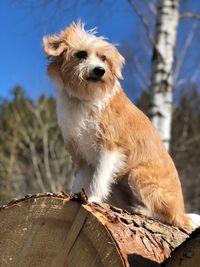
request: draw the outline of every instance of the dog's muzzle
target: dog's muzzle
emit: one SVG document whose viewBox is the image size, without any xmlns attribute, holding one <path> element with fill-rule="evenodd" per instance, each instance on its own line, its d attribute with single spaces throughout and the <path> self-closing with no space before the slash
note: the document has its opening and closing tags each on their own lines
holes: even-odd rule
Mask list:
<svg viewBox="0 0 200 267">
<path fill-rule="evenodd" d="M 103 76 L 105 73 L 105 69 L 103 67 L 97 66 L 99 67 L 96 67 L 92 70 L 89 78 L 87 79 L 92 81 L 94 82 L 97 81 L 100 81 Z"/>
<path fill-rule="evenodd" d="M 95 78 L 100 78 L 104 75 L 105 71 L 106 70 L 102 67 L 95 67 L 93 70 L 93 74 L 97 77 Z"/>
</svg>

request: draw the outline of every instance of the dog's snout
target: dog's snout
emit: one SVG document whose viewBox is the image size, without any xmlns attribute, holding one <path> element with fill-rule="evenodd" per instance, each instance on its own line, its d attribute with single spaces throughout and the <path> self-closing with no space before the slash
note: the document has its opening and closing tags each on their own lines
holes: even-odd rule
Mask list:
<svg viewBox="0 0 200 267">
<path fill-rule="evenodd" d="M 93 70 L 93 72 L 97 78 L 101 78 L 104 74 L 105 73 L 105 69 L 102 67 L 95 67 Z"/>
</svg>

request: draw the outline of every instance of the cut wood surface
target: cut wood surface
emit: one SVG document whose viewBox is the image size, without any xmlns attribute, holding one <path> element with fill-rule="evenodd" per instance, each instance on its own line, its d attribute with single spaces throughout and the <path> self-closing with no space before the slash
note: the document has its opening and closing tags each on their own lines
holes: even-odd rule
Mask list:
<svg viewBox="0 0 200 267">
<path fill-rule="evenodd" d="M 198 228 L 194 233 L 189 233 L 184 230 L 169 226 L 145 217 L 139 214 L 131 214 L 122 210 L 106 204 L 87 204 L 87 200 L 84 193 L 77 194 L 71 197 L 64 193 L 57 194 L 47 193 L 45 194 L 29 195 L 22 199 L 12 201 L 0 209 L 0 266 L 31 267 L 60 267 L 64 266 L 69 267 L 120 267 L 129 266 L 133 267 L 148 266 L 166 266 L 170 267 L 181 266 L 189 266 L 196 267 L 200 266 L 200 232 Z"/>
</svg>

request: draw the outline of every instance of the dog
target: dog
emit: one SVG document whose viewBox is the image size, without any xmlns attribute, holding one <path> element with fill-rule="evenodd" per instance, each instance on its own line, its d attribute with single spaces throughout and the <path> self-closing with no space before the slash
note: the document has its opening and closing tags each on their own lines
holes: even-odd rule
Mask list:
<svg viewBox="0 0 200 267">
<path fill-rule="evenodd" d="M 183 195 L 178 174 L 172 159 L 165 148 L 156 130 L 148 118 L 126 96 L 119 82 L 122 78 L 122 70 L 125 60 L 114 45 L 110 43 L 103 37 L 97 37 L 95 29 L 86 31 L 83 24 L 78 22 L 72 24 L 60 33 L 44 37 L 43 42 L 44 50 L 50 60 L 48 67 L 48 73 L 57 85 L 57 113 L 58 123 L 61 130 L 66 147 L 77 166 L 77 171 L 72 192 L 79 192 L 83 188 L 87 191 L 89 202 L 107 202 L 116 206 L 129 210 L 139 207 L 145 215 L 168 224 L 184 228 L 190 228 L 194 226 L 192 216 L 185 214 Z"/>
</svg>

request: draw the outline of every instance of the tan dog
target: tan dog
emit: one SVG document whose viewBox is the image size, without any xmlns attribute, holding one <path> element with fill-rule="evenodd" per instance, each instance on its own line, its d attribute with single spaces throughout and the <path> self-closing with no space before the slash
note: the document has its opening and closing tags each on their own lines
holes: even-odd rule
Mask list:
<svg viewBox="0 0 200 267">
<path fill-rule="evenodd" d="M 118 81 L 122 76 L 121 71 L 124 63 L 124 59 L 113 45 L 109 43 L 102 37 L 95 37 L 95 30 L 85 31 L 83 25 L 79 23 L 70 25 L 64 32 L 44 38 L 44 50 L 50 58 L 48 69 L 49 74 L 57 83 L 57 110 L 58 122 L 67 148 L 71 154 L 74 161 L 78 166 L 78 170 L 74 183 L 73 192 L 77 192 L 84 188 L 89 196 L 89 201 L 101 202 L 105 201 L 129 210 L 139 203 L 143 205 L 147 215 L 173 225 L 183 227 L 191 227 L 191 221 L 189 216 L 185 214 L 182 192 L 178 175 L 173 162 L 149 119 L 127 98 Z"/>
</svg>

